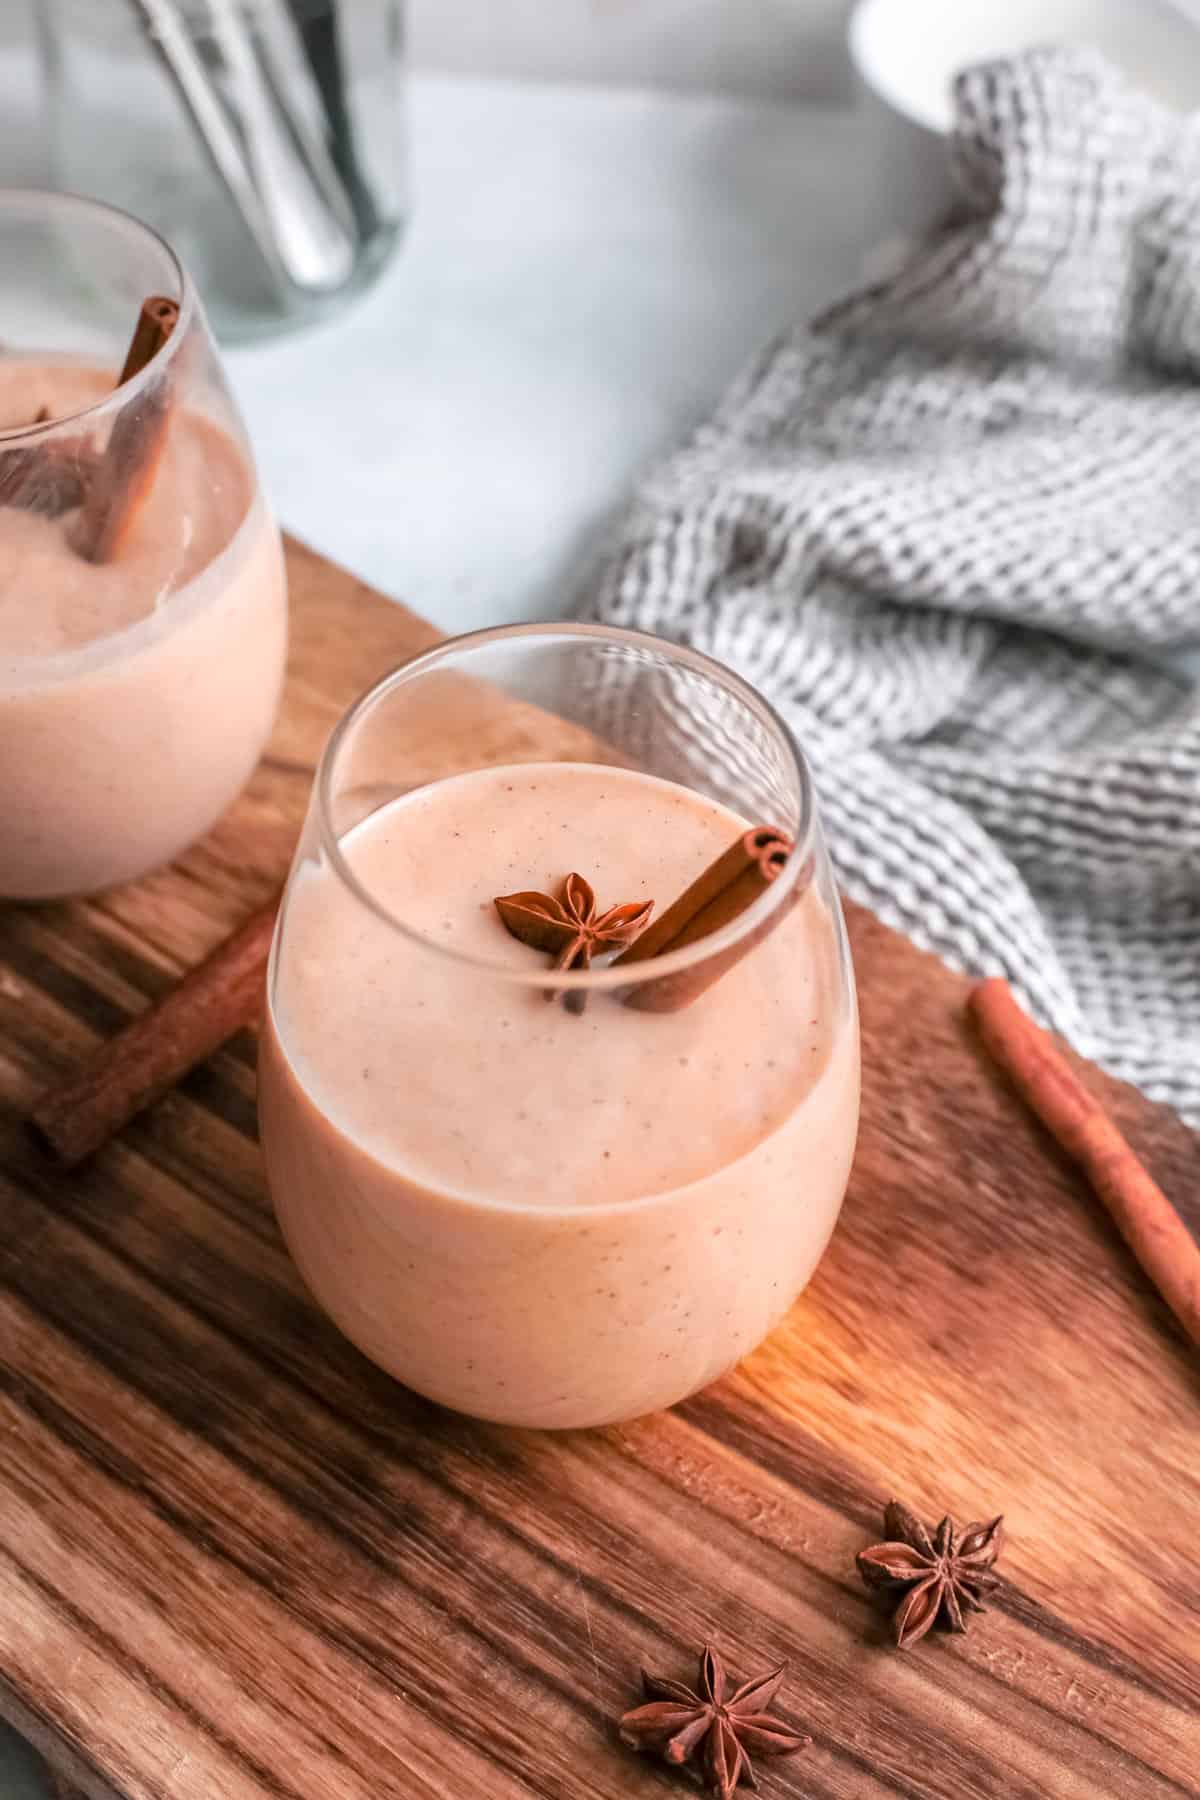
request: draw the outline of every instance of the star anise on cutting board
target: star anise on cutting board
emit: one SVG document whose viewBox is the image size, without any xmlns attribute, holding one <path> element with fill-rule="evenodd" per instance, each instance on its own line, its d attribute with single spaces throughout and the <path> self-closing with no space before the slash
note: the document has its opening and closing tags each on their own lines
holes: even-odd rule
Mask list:
<svg viewBox="0 0 1200 1800">
<path fill-rule="evenodd" d="M 991 1571 L 1003 1544 L 1002 1518 L 970 1523 L 957 1533 L 949 1517 L 944 1517 L 932 1533 L 908 1508 L 895 1499 L 888 1504 L 884 1517 L 886 1540 L 859 1553 L 856 1561 L 861 1577 L 869 1587 L 898 1596 L 892 1623 L 897 1646 L 904 1650 L 914 1645 L 937 1623 L 954 1633 L 967 1630 L 967 1613 L 985 1610 L 984 1596 L 997 1584 Z"/>
<path fill-rule="evenodd" d="M 713 1646 L 706 1646 L 701 1656 L 697 1692 L 682 1683 L 642 1672 L 646 1703 L 623 1714 L 619 1727 L 622 1740 L 633 1748 L 657 1753 L 669 1764 L 679 1766 L 699 1757 L 706 1786 L 722 1800 L 730 1800 L 739 1784 L 757 1788 L 750 1755 L 779 1756 L 794 1754 L 812 1742 L 811 1738 L 790 1732 L 768 1712 L 783 1679 L 786 1665 L 746 1682 L 727 1695 L 728 1679 L 721 1657 Z"/>
<path fill-rule="evenodd" d="M 553 956 L 555 970 L 587 970 L 595 953 L 626 946 L 642 931 L 649 919 L 655 902 L 623 903 L 600 913 L 592 886 L 577 872 L 566 877 L 560 899 L 530 890 L 494 898 L 495 907 L 508 932 L 524 944 Z M 581 1014 L 587 996 L 579 989 L 565 994 L 566 1009 Z M 547 991 L 546 999 L 554 999 L 554 991 Z"/>
</svg>

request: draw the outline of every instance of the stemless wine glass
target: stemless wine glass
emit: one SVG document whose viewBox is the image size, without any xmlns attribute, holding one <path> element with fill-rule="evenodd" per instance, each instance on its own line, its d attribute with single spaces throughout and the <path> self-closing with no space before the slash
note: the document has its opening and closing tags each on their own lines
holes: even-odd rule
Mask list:
<svg viewBox="0 0 1200 1800">
<path fill-rule="evenodd" d="M 478 1417 L 533 1426 L 579 1426 L 619 1420 L 668 1405 L 711 1381 L 756 1345 L 792 1303 L 818 1263 L 840 1209 L 856 1135 L 859 1081 L 857 1016 L 847 944 L 804 760 L 782 722 L 746 683 L 707 658 L 641 634 L 577 624 L 490 630 L 448 642 L 384 678 L 343 717 L 323 756 L 276 932 L 260 1061 L 260 1125 L 271 1192 L 285 1238 L 317 1301 L 368 1356 L 425 1396 Z M 712 934 L 639 963 L 553 971 L 562 933 L 539 945 L 506 931 L 494 899 L 519 892 L 524 915 L 560 901 L 570 874 L 591 885 L 598 913 L 652 899 L 658 915 L 753 826 L 786 831 L 796 845 L 781 872 Z M 578 882 L 565 899 L 588 912 Z"/>
<path fill-rule="evenodd" d="M 168 860 L 208 829 L 239 792 L 261 752 L 277 710 L 286 648 L 286 592 L 279 535 L 260 493 L 249 445 L 223 379 L 196 292 L 168 245 L 132 218 L 96 203 L 49 193 L 0 190 L 0 709 L 0 897 L 28 899 L 95 891 L 135 877 Z M 179 306 L 175 329 L 140 372 L 116 386 L 144 301 L 153 295 Z"/>
</svg>

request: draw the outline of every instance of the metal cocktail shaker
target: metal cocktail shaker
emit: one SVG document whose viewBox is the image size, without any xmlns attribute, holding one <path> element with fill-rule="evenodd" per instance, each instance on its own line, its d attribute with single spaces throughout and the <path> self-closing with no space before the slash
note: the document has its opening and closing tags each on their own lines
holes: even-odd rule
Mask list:
<svg viewBox="0 0 1200 1800">
<path fill-rule="evenodd" d="M 46 0 L 38 10 L 52 172 L 56 185 L 122 206 L 161 231 L 193 269 L 219 333 L 232 340 L 266 334 L 325 315 L 377 275 L 401 237 L 407 208 L 403 75 L 403 0 Z"/>
</svg>

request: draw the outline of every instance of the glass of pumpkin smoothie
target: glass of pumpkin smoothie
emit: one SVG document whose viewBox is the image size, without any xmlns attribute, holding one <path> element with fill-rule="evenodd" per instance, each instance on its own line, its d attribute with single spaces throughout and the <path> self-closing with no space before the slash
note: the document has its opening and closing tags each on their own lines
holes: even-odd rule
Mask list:
<svg viewBox="0 0 1200 1800">
<path fill-rule="evenodd" d="M 276 715 L 286 648 L 286 595 L 279 535 L 260 492 L 251 455 L 195 292 L 169 247 L 150 231 L 120 212 L 70 196 L 0 190 L 0 858 L 0 898 L 37 899 L 105 889 L 164 863 L 205 832 L 234 799 L 257 761 Z"/>
<path fill-rule="evenodd" d="M 639 634 L 584 626 L 525 626 L 475 634 L 430 651 L 380 682 L 343 719 L 325 751 L 277 927 L 260 1059 L 259 1118 L 271 1192 L 285 1238 L 315 1298 L 365 1354 L 424 1396 L 479 1417 L 531 1426 L 570 1427 L 616 1421 L 669 1405 L 715 1379 L 762 1340 L 804 1287 L 824 1250 L 841 1206 L 857 1128 L 859 1075 L 856 1003 L 845 935 L 804 760 L 783 724 L 745 683 L 706 658 Z"/>
</svg>

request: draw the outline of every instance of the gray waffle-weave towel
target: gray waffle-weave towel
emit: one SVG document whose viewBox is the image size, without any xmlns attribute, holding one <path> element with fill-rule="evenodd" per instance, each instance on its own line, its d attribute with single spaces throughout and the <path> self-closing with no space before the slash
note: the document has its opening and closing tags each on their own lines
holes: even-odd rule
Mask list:
<svg viewBox="0 0 1200 1800">
<path fill-rule="evenodd" d="M 1200 638 L 1200 126 L 1159 109 L 1090 53 L 1044 51 L 967 71 L 957 82 L 952 156 L 959 198 L 952 219 L 893 277 L 780 340 L 742 377 L 712 422 L 647 483 L 587 604 L 588 615 L 680 639 L 731 664 L 775 703 L 813 762 L 835 864 L 845 891 L 959 969 L 1007 975 L 1034 1012 L 1090 1056 L 1200 1125 L 1200 709 L 1180 648 Z"/>
</svg>

